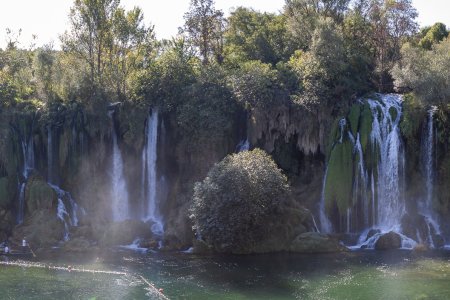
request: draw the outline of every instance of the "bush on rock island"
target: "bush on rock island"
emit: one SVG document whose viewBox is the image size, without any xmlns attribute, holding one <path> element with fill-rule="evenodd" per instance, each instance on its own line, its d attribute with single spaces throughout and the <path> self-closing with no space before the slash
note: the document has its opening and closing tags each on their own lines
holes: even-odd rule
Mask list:
<svg viewBox="0 0 450 300">
<path fill-rule="evenodd" d="M 268 154 L 260 149 L 230 155 L 226 157 L 212 168 L 205 179 L 195 184 L 191 215 L 198 238 L 202 239 L 213 251 L 239 254 L 268 252 L 288 250 L 290 243 L 298 235 L 312 229 L 312 222 L 311 215 L 308 210 L 302 208 L 290 199 L 290 191 L 287 179 Z"/>
</svg>

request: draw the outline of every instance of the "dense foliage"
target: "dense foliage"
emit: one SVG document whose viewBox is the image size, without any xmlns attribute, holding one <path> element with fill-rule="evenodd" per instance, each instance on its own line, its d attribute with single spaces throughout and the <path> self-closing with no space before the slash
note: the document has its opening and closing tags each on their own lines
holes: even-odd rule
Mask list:
<svg viewBox="0 0 450 300">
<path fill-rule="evenodd" d="M 214 247 L 218 252 L 232 252 L 239 253 L 241 249 L 250 249 L 257 243 L 265 238 L 270 229 L 268 225 L 271 218 L 276 218 L 275 209 L 280 203 L 284 199 L 288 196 L 289 190 L 287 179 L 268 154 L 261 150 L 256 149 L 252 151 L 246 151 L 228 156 L 210 170 L 207 176 L 203 181 L 196 184 L 193 197 L 192 216 L 198 235 L 208 244 Z"/>
<path fill-rule="evenodd" d="M 8 31 L 8 47 L 0 52 L 0 93 L 3 106 L 13 107 L 24 102 L 43 108 L 52 102 L 76 102 L 88 108 L 100 107 L 107 102 L 124 101 L 134 102 L 145 107 L 158 105 L 166 112 L 177 114 L 181 126 L 186 126 L 186 115 L 198 113 L 200 117 L 220 118 L 208 121 L 206 128 L 221 126 L 229 115 L 218 113 L 221 108 L 231 112 L 240 105 L 245 109 L 268 108 L 287 99 L 297 105 L 312 106 L 317 111 L 323 106 L 332 107 L 336 113 L 345 109 L 354 97 L 375 89 L 385 91 L 393 89 L 391 70 L 400 57 L 400 48 L 405 41 L 409 41 L 427 50 L 447 36 L 445 25 L 439 24 L 417 33 L 416 12 L 409 0 L 384 1 L 380 0 L 318 0 L 288 0 L 279 14 L 263 13 L 239 6 L 227 17 L 215 7 L 213 0 L 192 0 L 179 35 L 171 41 L 159 41 L 155 39 L 153 27 L 144 25 L 142 11 L 138 8 L 127 11 L 120 4 L 120 0 L 75 0 L 69 16 L 70 29 L 61 36 L 62 50 L 56 50 L 50 45 L 35 49 L 33 45 L 26 49 L 21 46 L 16 33 Z M 208 95 L 197 95 L 201 86 L 208 86 Z M 204 126 L 202 122 L 190 122 L 192 126 Z M 213 102 L 214 112 L 210 113 L 209 101 Z M 194 106 L 207 111 L 191 110 Z M 200 127 L 195 130 L 187 129 L 191 133 L 197 133 Z"/>
</svg>

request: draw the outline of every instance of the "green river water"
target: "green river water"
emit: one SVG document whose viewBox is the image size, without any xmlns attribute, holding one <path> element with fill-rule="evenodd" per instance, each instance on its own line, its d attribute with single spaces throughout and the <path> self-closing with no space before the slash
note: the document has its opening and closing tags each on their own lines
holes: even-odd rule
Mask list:
<svg viewBox="0 0 450 300">
<path fill-rule="evenodd" d="M 408 251 L 358 251 L 335 255 L 314 255 L 282 254 L 239 256 L 201 256 L 179 253 L 154 253 L 144 254 L 128 251 L 117 250 L 106 253 L 71 255 L 57 252 L 49 253 L 29 261 L 0 257 L 0 299 L 165 299 L 245 299 L 450 299 L 450 251 L 445 250 L 419 254 Z M 164 298 L 156 291 L 163 288 Z M 63 269 L 70 265 L 73 270 Z M 154 284 L 153 289 L 148 283 Z"/>
</svg>

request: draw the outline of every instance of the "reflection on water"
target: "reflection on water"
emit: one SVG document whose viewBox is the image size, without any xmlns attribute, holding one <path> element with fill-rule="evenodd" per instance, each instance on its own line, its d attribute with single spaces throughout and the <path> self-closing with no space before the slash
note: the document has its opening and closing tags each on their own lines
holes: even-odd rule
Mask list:
<svg viewBox="0 0 450 300">
<path fill-rule="evenodd" d="M 82 255 L 71 255 L 59 253 L 50 253 L 40 257 L 37 262 L 21 262 L 17 265 L 0 264 L 0 298 L 27 299 L 162 299 L 157 290 L 163 288 L 163 293 L 171 299 L 443 299 L 450 298 L 450 251 L 432 252 L 420 256 L 408 251 L 393 251 L 383 252 L 367 251 L 353 252 L 337 255 L 314 255 L 280 254 L 244 256 L 199 256 L 175 253 L 154 253 L 146 255 L 127 251 L 117 251 L 100 254 Z"/>
</svg>

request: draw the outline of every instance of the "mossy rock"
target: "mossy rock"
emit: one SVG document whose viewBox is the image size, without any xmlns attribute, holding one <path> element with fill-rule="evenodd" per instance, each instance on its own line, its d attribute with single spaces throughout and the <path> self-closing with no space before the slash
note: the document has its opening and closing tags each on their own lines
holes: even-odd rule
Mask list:
<svg viewBox="0 0 450 300">
<path fill-rule="evenodd" d="M 342 118 L 337 118 L 339 119 L 335 119 L 331 128 L 331 132 L 329 136 L 328 141 L 326 145 L 326 151 L 327 161 L 328 161 L 332 151 L 333 147 L 340 137 L 340 130 L 339 123 Z"/>
<path fill-rule="evenodd" d="M 43 209 L 34 211 L 30 216 L 26 217 L 23 224 L 16 226 L 13 230 L 13 241 L 19 245 L 24 237 L 30 244 L 31 248 L 47 248 L 55 245 L 64 238 L 64 225 L 61 220 L 57 219 L 56 210 Z"/>
<path fill-rule="evenodd" d="M 356 135 L 358 131 L 360 115 L 361 115 L 361 105 L 358 103 L 351 105 L 350 111 L 348 115 L 348 118 L 350 130 L 353 136 L 356 137 Z"/>
<path fill-rule="evenodd" d="M 25 195 L 25 200 L 27 212 L 31 214 L 36 210 L 47 209 L 49 210 L 56 209 L 58 201 L 56 192 L 39 176 L 32 176 L 28 181 L 26 186 Z"/>
<path fill-rule="evenodd" d="M 298 235 L 292 242 L 289 251 L 293 252 L 302 253 L 326 253 L 341 252 L 348 251 L 348 249 L 340 244 L 338 240 L 336 240 L 325 234 L 314 232 L 309 232 Z"/>
<path fill-rule="evenodd" d="M 354 167 L 353 154 L 353 145 L 346 137 L 341 145 L 337 143 L 331 154 L 328 164 L 328 172 L 326 180 L 325 197 L 327 212 L 335 205 L 332 204 L 336 203 L 340 213 L 346 213 L 347 208 L 351 206 L 352 202 L 353 171 Z"/>
<path fill-rule="evenodd" d="M 372 131 L 373 121 L 373 116 L 370 107 L 367 102 L 366 104 L 365 102 L 361 115 L 360 126 L 359 130 L 361 146 L 362 146 L 363 153 L 366 153 L 370 144 L 370 136 Z"/>
</svg>

